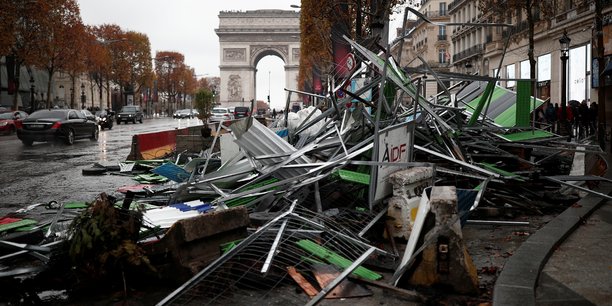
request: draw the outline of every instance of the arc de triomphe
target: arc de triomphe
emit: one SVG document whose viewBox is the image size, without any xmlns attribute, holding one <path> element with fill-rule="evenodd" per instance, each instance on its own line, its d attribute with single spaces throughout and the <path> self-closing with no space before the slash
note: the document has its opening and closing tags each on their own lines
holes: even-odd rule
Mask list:
<svg viewBox="0 0 612 306">
<path fill-rule="evenodd" d="M 220 42 L 220 102 L 223 107 L 238 106 L 249 106 L 251 99 L 256 99 L 256 68 L 259 61 L 265 56 L 272 55 L 279 57 L 284 61 L 286 88 L 291 89 L 297 89 L 297 83 L 300 49 L 299 12 L 286 10 L 254 10 L 252 11 L 223 11 L 219 13 L 219 28 L 215 30 Z M 298 96 L 294 94 L 291 102 L 299 102 Z M 283 102 L 287 101 L 285 96 Z"/>
</svg>

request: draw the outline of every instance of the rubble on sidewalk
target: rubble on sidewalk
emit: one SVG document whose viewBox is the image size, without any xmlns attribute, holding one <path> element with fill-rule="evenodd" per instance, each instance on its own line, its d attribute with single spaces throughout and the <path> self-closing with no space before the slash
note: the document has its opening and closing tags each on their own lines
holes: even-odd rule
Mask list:
<svg viewBox="0 0 612 306">
<path fill-rule="evenodd" d="M 289 100 L 284 115 L 267 126 L 251 117 L 221 124 L 199 136 L 200 129 L 177 133 L 175 153 L 163 159 L 143 159 L 149 155 L 131 152 L 143 160 L 123 161 L 114 165 L 95 165 L 82 175 L 129 175 L 142 184 L 123 187 L 113 206 L 121 212 L 137 210 L 142 218 L 137 241 L 162 277 L 185 283 L 158 304 L 162 305 L 191 303 L 220 305 L 262 302 L 271 299 L 276 303 L 315 305 L 325 298 L 348 298 L 372 302 L 386 297 L 384 292 L 392 292 L 395 298 L 421 303 L 430 299 L 421 289 L 442 286 L 460 294 L 476 295 L 481 288 L 478 277 L 498 271 L 496 267 L 479 268 L 474 265 L 462 227 L 468 224 L 513 224 L 515 216 L 540 214 L 563 207 L 558 199 L 563 187 L 598 194 L 579 183 L 600 181 L 607 167 L 598 147 L 582 143 L 566 142 L 558 135 L 529 125 L 531 113 L 544 102 L 529 97 L 529 82 L 521 82 L 517 95 L 496 86 L 496 77 L 435 74 L 435 78 L 458 84 L 429 99 L 419 94 L 421 84 L 413 80 L 386 54 L 377 54 L 349 40 L 362 65 L 350 79 L 330 87 L 327 96 L 312 95 L 318 103 L 297 113 L 289 113 Z M 0 265 L 12 258 L 43 252 L 50 241 L 44 239 L 37 249 L 28 245 L 9 245 L 19 251 L 0 255 Z M 62 205 L 46 234 L 59 240 L 75 238 L 61 235 L 57 223 L 65 217 Z M 346 84 L 367 74 L 368 83 L 352 92 Z M 135 137 L 143 148 L 143 137 Z M 25 221 L 19 228 L 32 225 Z"/>
</svg>

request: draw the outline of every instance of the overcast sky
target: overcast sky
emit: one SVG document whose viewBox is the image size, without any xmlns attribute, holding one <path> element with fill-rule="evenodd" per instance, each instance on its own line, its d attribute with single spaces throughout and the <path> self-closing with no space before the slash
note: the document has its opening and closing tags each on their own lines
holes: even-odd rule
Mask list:
<svg viewBox="0 0 612 306">
<path fill-rule="evenodd" d="M 132 30 L 146 34 L 149 38 L 153 57 L 157 51 L 174 51 L 182 53 L 185 57 L 185 63 L 194 69 L 199 76 L 219 76 L 219 42 L 214 30 L 219 24 L 218 15 L 220 11 L 231 10 L 279 9 L 288 10 L 297 10 L 290 7 L 291 4 L 300 5 L 299 0 L 178 0 L 76 0 L 79 4 L 83 21 L 86 25 L 116 24 L 125 30 Z M 257 100 L 265 100 L 270 90 L 273 107 L 280 109 L 285 104 L 283 60 L 273 56 L 266 56 L 258 63 L 257 86 Z M 394 18 L 391 28 L 395 28 L 395 25 L 400 18 Z M 396 30 L 392 30 L 390 35 L 394 35 Z"/>
</svg>

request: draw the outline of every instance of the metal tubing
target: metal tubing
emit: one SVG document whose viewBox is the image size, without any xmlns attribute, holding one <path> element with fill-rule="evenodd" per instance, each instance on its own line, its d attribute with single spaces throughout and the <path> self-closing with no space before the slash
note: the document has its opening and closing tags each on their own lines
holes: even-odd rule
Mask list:
<svg viewBox="0 0 612 306">
<path fill-rule="evenodd" d="M 358 234 L 358 236 L 361 237 L 381 218 L 385 214 L 387 210 L 383 209 L 367 224 Z"/>
<path fill-rule="evenodd" d="M 347 235 L 326 227 L 325 226 L 313 221 L 303 217 L 295 213 L 291 213 L 291 216 L 303 221 L 316 227 L 318 227 L 329 231 L 335 235 L 341 236 L 343 238 L 360 245 L 366 247 L 371 247 L 376 249 L 379 253 L 389 255 L 387 256 L 397 257 L 397 256 L 384 250 L 374 247 L 370 245 L 355 238 L 348 236 Z"/>
<path fill-rule="evenodd" d="M 466 224 L 483 225 L 528 225 L 531 224 L 527 221 L 510 221 L 490 220 L 476 220 L 468 219 Z"/>
<path fill-rule="evenodd" d="M 587 188 L 579 186 L 573 185 L 569 183 L 549 177 L 542 177 L 552 182 L 553 182 L 583 191 L 584 191 L 591 194 L 596 195 L 609 200 L 612 200 L 612 196 L 591 190 Z"/>
<path fill-rule="evenodd" d="M 287 220 L 284 220 L 278 232 L 271 248 L 261 270 L 262 275 L 263 274 L 267 274 L 268 270 L 275 255 L 279 244 L 287 225 Z"/>
</svg>

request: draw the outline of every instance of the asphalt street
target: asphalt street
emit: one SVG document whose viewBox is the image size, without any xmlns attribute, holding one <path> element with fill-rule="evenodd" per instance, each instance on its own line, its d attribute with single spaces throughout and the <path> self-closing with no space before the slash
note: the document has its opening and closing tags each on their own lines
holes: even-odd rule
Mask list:
<svg viewBox="0 0 612 306">
<path fill-rule="evenodd" d="M 0 176 L 0 216 L 29 205 L 44 202 L 56 201 L 60 203 L 68 201 L 91 201 L 102 192 L 111 194 L 119 187 L 137 183 L 128 176 L 107 175 L 99 176 L 82 176 L 82 169 L 91 167 L 94 163 L 113 164 L 126 160 L 130 151 L 132 135 L 187 127 L 202 124 L 199 119 L 173 119 L 169 116 L 159 118 L 145 119 L 143 123 L 114 125 L 112 129 L 101 131 L 98 141 L 93 141 L 86 139 L 76 141 L 74 145 L 67 145 L 63 143 L 36 143 L 31 147 L 24 146 L 16 135 L 0 136 L 0 168 L 3 172 Z"/>
</svg>

